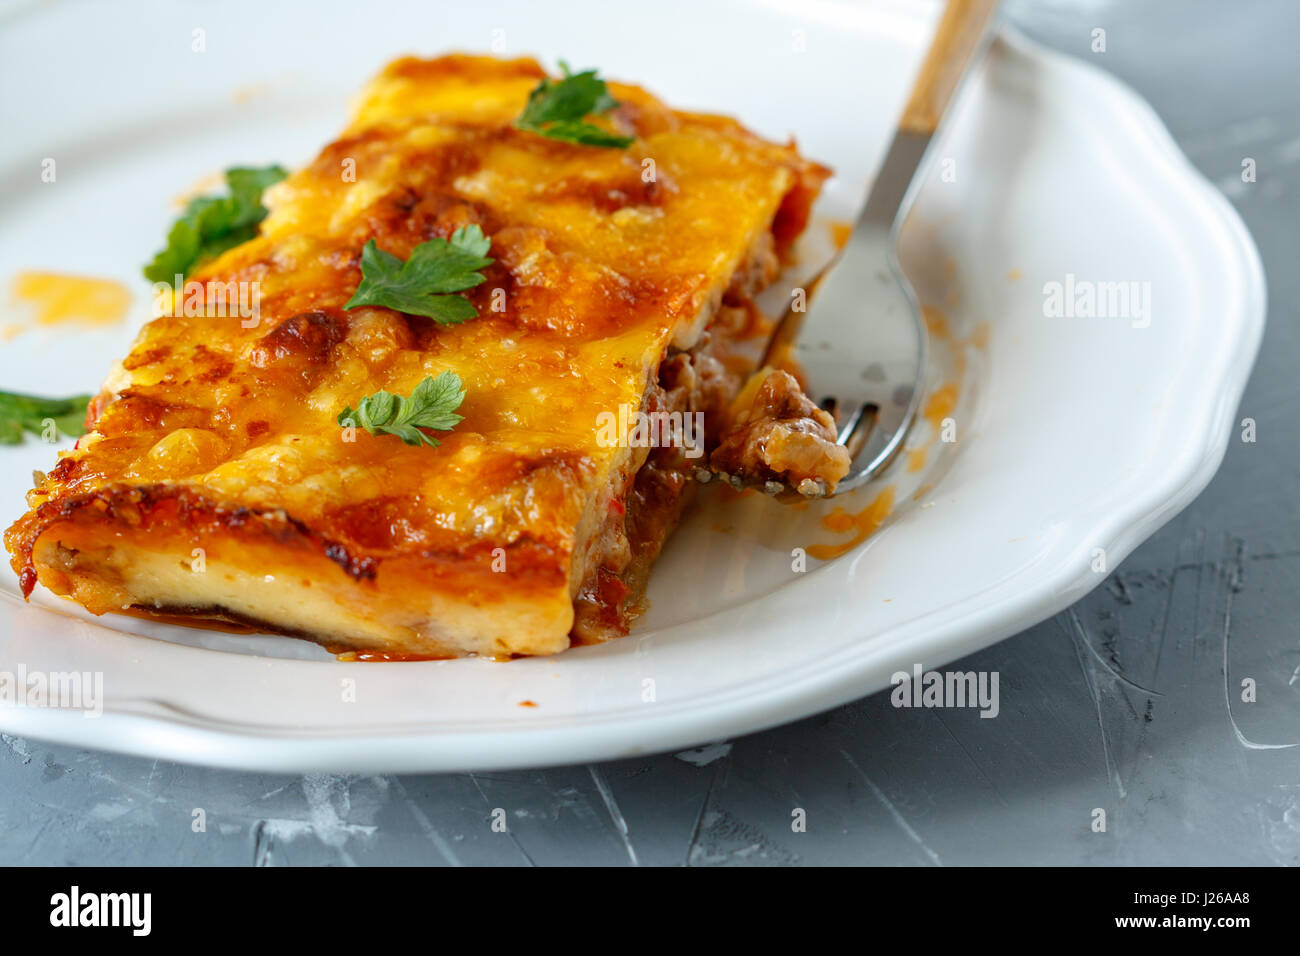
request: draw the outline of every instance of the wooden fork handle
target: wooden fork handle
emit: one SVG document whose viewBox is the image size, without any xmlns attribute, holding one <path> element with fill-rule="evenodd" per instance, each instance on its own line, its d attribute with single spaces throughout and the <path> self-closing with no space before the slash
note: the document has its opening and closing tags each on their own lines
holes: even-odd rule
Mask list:
<svg viewBox="0 0 1300 956">
<path fill-rule="evenodd" d="M 903 131 L 925 135 L 933 134 L 968 63 L 979 47 L 996 9 L 998 0 L 949 0 L 929 50 L 922 65 L 899 125 Z"/>
</svg>

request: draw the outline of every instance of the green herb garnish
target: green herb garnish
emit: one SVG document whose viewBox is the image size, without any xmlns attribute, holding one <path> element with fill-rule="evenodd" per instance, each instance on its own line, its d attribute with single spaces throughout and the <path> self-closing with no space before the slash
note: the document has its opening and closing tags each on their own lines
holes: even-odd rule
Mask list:
<svg viewBox="0 0 1300 956">
<path fill-rule="evenodd" d="M 347 427 L 361 427 L 373 435 L 389 434 L 398 437 L 407 445 L 437 447 L 441 443 L 420 430 L 424 428 L 449 431 L 464 418 L 455 412 L 465 398 L 465 389 L 459 376 L 450 371 L 444 371 L 436 378 L 427 375 L 413 390 L 408 399 L 382 390 L 362 399 L 354 411 L 349 405 L 337 418 L 338 424 Z"/>
<path fill-rule="evenodd" d="M 83 395 L 60 399 L 51 399 L 15 393 L 0 391 L 0 444 L 21 444 L 24 430 L 40 436 L 45 432 L 44 420 L 52 419 L 59 432 L 70 437 L 76 437 L 85 433 L 84 420 L 91 395 Z"/>
<path fill-rule="evenodd" d="M 597 79 L 595 69 L 572 74 L 564 61 L 559 61 L 565 77 L 557 82 L 546 78 L 531 92 L 523 113 L 513 122 L 515 127 L 553 139 L 591 146 L 611 148 L 626 148 L 634 141 L 634 137 L 620 136 L 583 121 L 589 114 L 606 114 L 619 105 L 608 93 L 605 81 Z"/>
<path fill-rule="evenodd" d="M 361 256 L 362 281 L 344 309 L 366 306 L 387 307 L 407 314 L 427 316 L 442 324 L 455 324 L 478 316 L 474 305 L 464 296 L 450 294 L 474 287 L 486 280 L 479 271 L 496 260 L 485 256 L 491 245 L 478 224 L 456 229 L 450 240 L 437 238 L 416 246 L 405 263 L 398 257 L 379 249 L 373 239 L 366 243 Z"/>
<path fill-rule="evenodd" d="M 265 168 L 232 168 L 225 171 L 225 179 L 231 195 L 222 197 L 199 197 L 191 200 L 168 234 L 167 244 L 144 269 L 144 274 L 150 281 L 171 283 L 177 274 L 185 276 L 198 265 L 256 236 L 258 224 L 269 212 L 261 203 L 263 190 L 286 177 L 287 171 L 275 164 Z"/>
</svg>

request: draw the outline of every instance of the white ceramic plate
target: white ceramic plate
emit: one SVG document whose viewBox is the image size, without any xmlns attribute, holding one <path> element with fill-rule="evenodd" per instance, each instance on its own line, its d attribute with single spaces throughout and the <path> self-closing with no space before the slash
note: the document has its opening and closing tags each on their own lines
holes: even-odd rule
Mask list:
<svg viewBox="0 0 1300 956">
<path fill-rule="evenodd" d="M 1070 604 L 1099 582 L 1097 548 L 1110 568 L 1204 488 L 1220 462 L 1262 330 L 1266 294 L 1255 249 L 1232 209 L 1182 157 L 1148 106 L 1105 74 L 1003 33 L 960 105 L 904 237 L 903 259 L 923 298 L 943 311 L 932 384 L 955 387 L 955 443 L 918 433 L 926 453 L 844 506 L 859 511 L 890 485 L 898 502 L 886 527 L 842 556 L 792 571 L 792 548 L 852 540 L 820 524 L 829 507 L 791 511 L 760 498 L 725 502 L 705 496 L 663 556 L 650 590 L 651 611 L 630 638 L 541 660 L 342 665 L 304 642 L 165 627 L 114 616 L 95 619 L 41 591 L 25 606 L 7 569 L 0 595 L 0 672 L 103 672 L 104 714 L 0 705 L 4 732 L 164 758 L 260 770 L 432 771 L 500 768 L 597 760 L 685 746 L 786 722 L 883 688 L 896 670 L 939 666 L 1027 627 Z M 934 3 L 659 3 L 636 12 L 596 0 L 562 5 L 313 4 L 310 29 L 293 4 L 19 4 L 0 16 L 0 270 L 35 267 L 118 277 L 140 292 L 130 328 L 29 331 L 0 346 L 1 387 L 49 393 L 93 390 L 144 317 L 146 285 L 138 273 L 174 213 L 168 201 L 198 179 L 233 163 L 304 162 L 342 127 L 347 97 L 393 54 L 471 49 L 560 57 L 644 84 L 677 105 L 731 112 L 770 136 L 796 135 L 804 151 L 839 170 L 819 210 L 823 219 L 849 218 L 885 145 L 937 11 Z M 1090 282 L 1149 282 L 1150 319 L 1046 317 L 1044 285 L 1071 276 Z M 50 467 L 52 448 L 35 441 L 0 452 L 0 513 L 6 523 L 20 512 L 30 469 Z M 39 182 L 42 158 L 57 159 L 57 183 Z"/>
</svg>

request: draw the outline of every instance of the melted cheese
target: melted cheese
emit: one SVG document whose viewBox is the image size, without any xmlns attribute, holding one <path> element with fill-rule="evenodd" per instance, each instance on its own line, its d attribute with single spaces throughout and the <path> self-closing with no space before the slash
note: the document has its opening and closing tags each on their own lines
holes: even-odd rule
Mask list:
<svg viewBox="0 0 1300 956">
<path fill-rule="evenodd" d="M 96 568 L 42 567 L 37 541 L 71 543 L 81 526 L 131 528 L 115 554 L 114 587 L 121 591 L 123 553 L 181 551 L 210 538 L 256 538 L 258 560 L 283 565 L 324 553 L 322 586 L 359 599 L 383 593 L 388 623 L 356 630 L 327 620 L 305 628 L 290 593 L 238 608 L 239 616 L 356 647 L 400 652 L 432 635 L 452 653 L 502 646 L 507 653 L 544 653 L 563 648 L 572 613 L 529 614 L 527 607 L 568 605 L 586 573 L 586 545 L 629 480 L 629 449 L 603 447 L 596 438 L 599 414 L 640 405 L 669 345 L 688 346 L 708 321 L 736 272 L 775 234 L 780 246 L 798 232 L 825 171 L 725 118 L 673 112 L 637 87 L 610 85 L 621 105 L 607 122 L 637 139 L 628 150 L 591 148 L 550 140 L 510 126 L 543 73 L 534 61 L 457 56 L 393 62 L 364 92 L 351 125 L 310 164 L 267 192 L 261 235 L 204 266 L 193 278 L 211 289 L 256 290 L 257 315 L 168 315 L 150 322 L 92 407 L 94 430 L 28 498 L 32 509 L 6 536 L 27 589 L 36 577 L 60 593 L 72 593 L 93 609 L 119 601 L 91 597 Z M 480 318 L 452 327 L 378 308 L 342 309 L 360 282 L 359 253 L 368 239 L 404 259 L 418 243 L 478 223 L 492 242 L 485 283 L 467 293 Z M 436 450 L 339 428 L 336 414 L 379 388 L 406 395 L 422 378 L 453 369 L 467 385 L 461 421 Z M 136 604 L 187 606 L 194 603 L 151 586 Z M 500 613 L 454 614 L 457 605 L 499 604 Z M 283 522 L 279 559 L 267 523 Z"/>
</svg>

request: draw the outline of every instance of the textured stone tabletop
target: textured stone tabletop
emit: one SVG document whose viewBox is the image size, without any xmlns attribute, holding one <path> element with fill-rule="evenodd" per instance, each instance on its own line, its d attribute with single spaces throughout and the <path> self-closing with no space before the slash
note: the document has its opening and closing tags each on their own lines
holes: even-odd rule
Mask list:
<svg viewBox="0 0 1300 956">
<path fill-rule="evenodd" d="M 1300 396 L 1296 363 L 1300 351 L 1300 95 L 1293 40 L 1300 32 L 1300 4 L 1289 0 L 1017 1 L 1006 3 L 1007 18 L 1032 37 L 1116 73 L 1153 104 L 1193 162 L 1229 195 L 1256 239 L 1267 271 L 1271 306 L 1264 345 L 1238 417 L 1255 419 L 1256 442 L 1232 441 L 1220 473 L 1196 502 L 1138 550 L 1086 599 L 1049 621 L 951 667 L 1000 674 L 1001 714 L 980 720 L 976 710 L 897 710 L 884 693 L 786 727 L 681 754 L 532 772 L 403 777 L 243 774 L 88 752 L 5 736 L 0 749 L 0 862 L 14 864 L 865 864 L 1300 864 Z M 1247 676 L 1257 682 L 1257 701 L 1242 702 L 1240 683 Z M 1107 52 L 1090 52 L 1091 30 L 1106 29 Z M 1245 158 L 1256 160 L 1256 182 L 1240 180 Z M 1096 809 L 1106 810 L 1106 833 L 1092 832 Z M 509 832 L 493 832 L 493 813 L 501 810 Z M 195 809 L 203 809 L 206 832 L 192 830 Z M 791 828 L 797 810 L 806 813 L 806 833 Z"/>
</svg>

